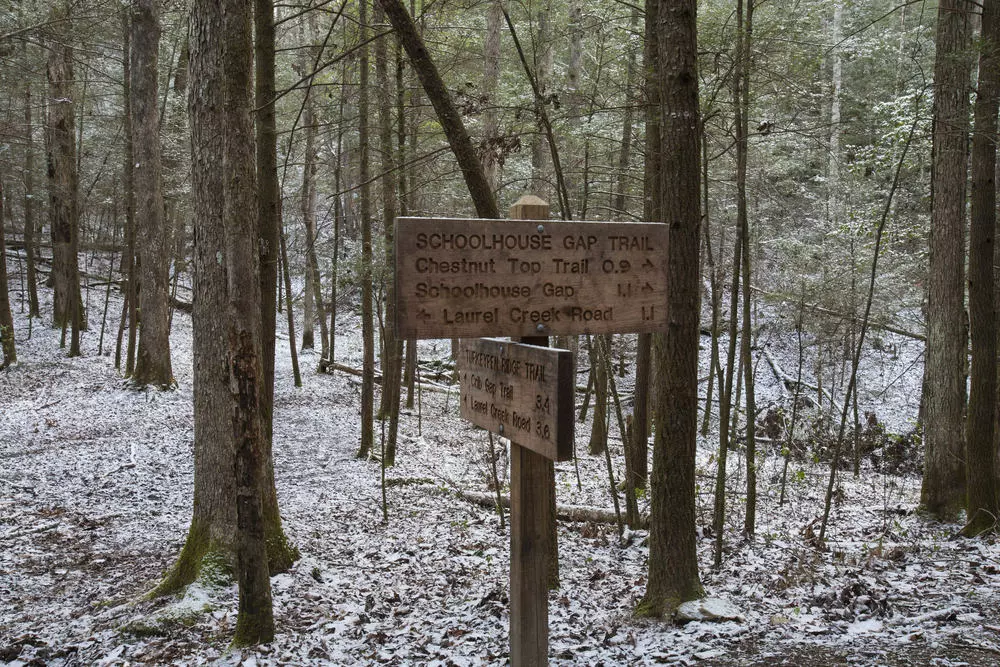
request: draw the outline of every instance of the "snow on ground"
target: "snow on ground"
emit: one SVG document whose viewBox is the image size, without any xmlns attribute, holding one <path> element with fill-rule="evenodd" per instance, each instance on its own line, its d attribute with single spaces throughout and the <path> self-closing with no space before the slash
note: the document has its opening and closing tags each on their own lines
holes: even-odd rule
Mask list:
<svg viewBox="0 0 1000 667">
<path fill-rule="evenodd" d="M 383 523 L 378 463 L 357 460 L 359 383 L 353 375 L 316 375 L 316 355 L 303 354 L 304 388 L 292 387 L 287 336 L 279 338 L 274 448 L 277 486 L 287 532 L 303 555 L 291 570 L 272 579 L 278 635 L 272 644 L 245 652 L 228 649 L 236 614 L 235 587 L 190 590 L 182 600 L 143 600 L 180 550 L 190 517 L 192 485 L 191 332 L 189 316 L 175 312 L 172 340 L 176 392 L 130 390 L 113 367 L 114 332 L 122 302 L 113 294 L 103 356 L 96 355 L 104 293 L 92 292 L 83 358 L 66 359 L 57 333 L 36 320 L 30 337 L 24 313 L 15 313 L 20 363 L 0 375 L 0 665 L 242 664 L 349 665 L 481 665 L 507 663 L 508 534 L 495 513 L 457 498 L 451 490 L 487 491 L 487 436 L 459 419 L 457 393 L 421 392 L 419 406 L 403 414 L 397 466 L 389 471 L 388 523 Z M 561 588 L 550 595 L 550 659 L 553 664 L 857 665 L 986 665 L 1000 661 L 1000 549 L 993 540 L 952 539 L 960 526 L 937 524 L 915 514 L 920 479 L 882 474 L 866 463 L 859 478 L 842 475 L 825 552 L 812 547 L 828 469 L 824 462 L 792 461 L 786 504 L 777 506 L 782 461 L 774 448 L 763 450 L 756 540 L 741 541 L 744 461 L 737 450 L 730 452 L 730 495 L 726 559 L 720 571 L 711 569 L 712 537 L 698 541 L 705 591 L 734 603 L 743 621 L 672 623 L 634 619 L 631 612 L 645 589 L 647 554 L 644 531 L 629 532 L 620 542 L 614 524 L 560 523 L 559 533 Z M 867 402 L 900 425 L 912 419 L 920 370 L 913 347 L 900 346 L 866 366 Z M 556 464 L 558 502 L 611 508 L 604 457 L 580 456 L 579 479 L 573 462 Z M 699 529 L 711 525 L 715 439 L 699 446 Z M 357 316 L 347 313 L 338 324 L 338 363 L 361 366 Z M 795 373 L 795 353 L 781 336 L 765 340 L 787 373 Z M 780 401 L 780 388 L 762 361 L 757 372 L 763 402 Z M 443 357 L 448 341 L 422 341 L 421 358 Z M 589 429 L 580 425 L 577 448 L 585 452 Z M 620 479 L 621 442 L 611 440 Z"/>
</svg>

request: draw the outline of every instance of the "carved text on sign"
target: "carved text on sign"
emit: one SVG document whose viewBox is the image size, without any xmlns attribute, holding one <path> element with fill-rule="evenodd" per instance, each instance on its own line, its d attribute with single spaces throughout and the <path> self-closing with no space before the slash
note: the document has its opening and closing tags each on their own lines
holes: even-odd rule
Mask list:
<svg viewBox="0 0 1000 667">
<path fill-rule="evenodd" d="M 410 338 L 559 335 L 563 334 L 660 331 L 665 327 L 666 255 L 667 225 L 650 223 L 627 223 L 401 218 L 397 219 L 396 242 L 397 324 L 400 336 Z"/>
<path fill-rule="evenodd" d="M 573 389 L 570 351 L 522 344 L 495 339 L 462 339 L 459 352 L 458 368 L 461 391 L 460 408 L 462 417 L 481 427 L 504 436 L 551 459 L 564 460 L 572 458 L 573 420 Z"/>
</svg>

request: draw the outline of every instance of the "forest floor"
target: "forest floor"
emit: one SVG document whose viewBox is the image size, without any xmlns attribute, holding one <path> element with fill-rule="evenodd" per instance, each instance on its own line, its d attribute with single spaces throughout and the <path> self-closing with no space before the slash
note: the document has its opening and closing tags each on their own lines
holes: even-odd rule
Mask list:
<svg viewBox="0 0 1000 667">
<path fill-rule="evenodd" d="M 0 664 L 15 665 L 262 665 L 474 665 L 507 663 L 509 535 L 495 511 L 462 500 L 455 491 L 486 492 L 490 474 L 487 436 L 459 418 L 457 392 L 421 391 L 417 408 L 403 412 L 397 466 L 388 470 L 387 522 L 383 520 L 379 463 L 355 459 L 359 436 L 359 381 L 350 374 L 316 374 L 317 354 L 303 354 L 304 387 L 292 386 L 287 335 L 279 337 L 274 448 L 277 487 L 286 530 L 302 556 L 290 571 L 272 578 L 277 635 L 273 644 L 245 651 L 229 649 L 236 615 L 236 587 L 222 583 L 191 588 L 182 599 L 143 599 L 178 555 L 191 517 L 192 477 L 191 318 L 176 311 L 171 339 L 177 390 L 162 392 L 132 390 L 113 367 L 113 333 L 105 334 L 103 355 L 97 354 L 104 291 L 93 290 L 81 358 L 67 359 L 45 311 L 31 332 L 24 313 L 14 314 L 20 363 L 0 374 Z M 711 435 L 699 444 L 699 555 L 705 591 L 738 607 L 741 621 L 677 623 L 636 619 L 632 612 L 646 585 L 647 550 L 644 531 L 627 531 L 621 540 L 614 523 L 559 522 L 560 588 L 550 595 L 550 662 L 569 665 L 984 665 L 1000 663 L 1000 546 L 992 539 L 957 539 L 958 524 L 939 524 L 916 513 L 920 477 L 883 473 L 866 457 L 859 476 L 841 475 L 825 550 L 814 546 L 829 465 L 806 457 L 791 461 L 786 504 L 778 506 L 782 458 L 774 448 L 761 451 L 756 539 L 742 540 L 744 460 L 740 450 L 730 452 L 727 545 L 723 567 L 712 569 L 711 509 L 716 441 Z M 898 433 L 915 416 L 914 387 L 920 387 L 919 349 L 899 338 L 865 364 L 864 410 L 874 410 Z M 604 458 L 581 455 L 577 463 L 557 463 L 558 503 L 612 509 Z M 360 366 L 359 323 L 350 312 L 338 323 L 337 362 Z M 777 323 L 762 340 L 786 373 L 795 373 L 795 355 Z M 760 404 L 781 401 L 783 391 L 762 362 L 758 373 Z M 444 358 L 449 341 L 424 341 L 420 347 L 422 359 Z M 622 443 L 611 437 L 617 477 L 622 474 Z M 576 450 L 585 452 L 590 426 L 579 424 Z M 113 293 L 109 313 L 120 314 L 121 303 Z"/>
</svg>

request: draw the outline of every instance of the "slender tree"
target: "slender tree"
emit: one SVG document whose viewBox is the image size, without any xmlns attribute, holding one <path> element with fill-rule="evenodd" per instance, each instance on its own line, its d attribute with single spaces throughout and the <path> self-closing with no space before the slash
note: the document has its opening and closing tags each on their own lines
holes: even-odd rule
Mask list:
<svg viewBox="0 0 1000 667">
<path fill-rule="evenodd" d="M 127 266 L 126 278 L 125 302 L 123 306 L 123 324 L 127 323 L 126 361 L 124 375 L 128 377 L 132 375 L 135 367 L 139 306 L 139 268 L 136 255 L 136 236 L 133 134 L 131 120 L 131 45 L 130 14 L 127 7 L 122 12 L 123 54 L 123 133 L 124 137 L 122 177 L 125 213 L 125 249 L 121 261 L 122 266 Z M 120 349 L 116 354 L 116 366 L 120 368 Z"/>
<path fill-rule="evenodd" d="M 29 317 L 39 317 L 40 313 L 37 287 L 34 203 L 35 194 L 34 189 L 34 157 L 31 85 L 29 81 L 25 84 L 24 103 L 24 170 L 23 237 L 25 246 L 26 266 L 26 275 L 29 303 Z M 25 50 L 27 50 L 27 41 L 25 41 Z"/>
<path fill-rule="evenodd" d="M 737 0 L 737 66 L 735 74 L 734 103 L 735 114 L 737 166 L 737 224 L 741 246 L 742 298 L 742 328 L 740 356 L 744 370 L 746 411 L 745 437 L 746 441 L 746 509 L 744 524 L 744 534 L 752 536 L 755 530 L 756 516 L 756 473 L 755 416 L 756 412 L 754 378 L 755 374 L 751 356 L 752 328 L 750 277 L 750 236 L 746 188 L 748 149 L 749 82 L 753 22 L 754 0 L 746 0 L 745 12 L 742 0 Z"/>
<path fill-rule="evenodd" d="M 2 180 L 0 182 L 0 352 L 2 356 L 0 360 L 0 369 L 7 367 L 17 362 L 14 332 L 14 326 L 9 297 L 6 258 L 6 247 L 3 222 L 4 216 L 4 197 Z"/>
<path fill-rule="evenodd" d="M 382 171 L 385 175 L 382 179 L 383 225 L 383 238 L 386 261 L 391 267 L 395 262 L 395 249 L 394 228 L 398 199 L 393 175 L 396 170 L 392 117 L 394 99 L 389 77 L 388 46 L 389 36 L 384 36 L 375 43 L 375 60 L 378 96 L 379 147 L 382 158 Z M 390 280 L 385 287 L 385 326 L 383 332 L 384 361 L 380 413 L 381 418 L 388 419 L 389 425 L 385 443 L 384 465 L 394 465 L 396 456 L 401 386 L 402 341 L 396 337 L 394 329 L 396 292 L 394 282 Z M 375 6 L 375 22 L 380 25 L 384 20 L 384 11 L 380 5 Z"/>
<path fill-rule="evenodd" d="M 359 150 L 360 211 L 362 232 L 361 287 L 363 358 L 361 402 L 361 439 L 358 458 L 369 457 L 374 441 L 374 384 L 375 362 L 372 244 L 370 179 L 369 112 L 369 50 L 367 42 L 369 31 L 367 21 L 369 0 L 359 0 L 359 15 L 360 37 L 363 43 L 359 59 L 359 90 L 358 94 Z"/>
<path fill-rule="evenodd" d="M 276 494 L 269 492 L 274 488 L 273 443 L 274 383 L 276 311 L 278 280 L 279 233 L 281 228 L 281 201 L 277 167 L 277 137 L 275 117 L 275 35 L 273 0 L 255 0 L 254 15 L 255 42 L 254 47 L 256 75 L 255 79 L 257 198 L 257 239 L 260 295 L 261 351 L 263 374 L 260 409 L 265 441 L 265 479 L 263 501 L 265 524 L 272 539 L 268 540 L 268 564 L 271 572 L 285 571 L 299 554 L 284 538 Z M 299 378 L 293 342 L 291 346 L 294 363 L 294 377 Z M 289 307 L 290 340 L 294 342 L 294 328 Z"/>
</svg>

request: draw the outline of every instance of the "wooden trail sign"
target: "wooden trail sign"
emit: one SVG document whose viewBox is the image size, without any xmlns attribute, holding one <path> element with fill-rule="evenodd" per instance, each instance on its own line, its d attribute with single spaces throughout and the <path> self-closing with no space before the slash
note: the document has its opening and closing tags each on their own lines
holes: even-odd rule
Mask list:
<svg viewBox="0 0 1000 667">
<path fill-rule="evenodd" d="M 403 217 L 396 219 L 396 257 L 397 331 L 402 338 L 462 338 L 488 336 L 535 336 L 662 331 L 666 325 L 666 249 L 668 226 L 656 223 L 577 222 L 424 218 Z"/>
<path fill-rule="evenodd" d="M 460 409 L 461 416 L 479 426 L 508 438 L 548 459 L 563 461 L 572 459 L 574 427 L 572 356 L 571 351 L 509 342 L 497 339 L 462 339 L 458 360 L 458 370 L 461 390 Z"/>
</svg>

